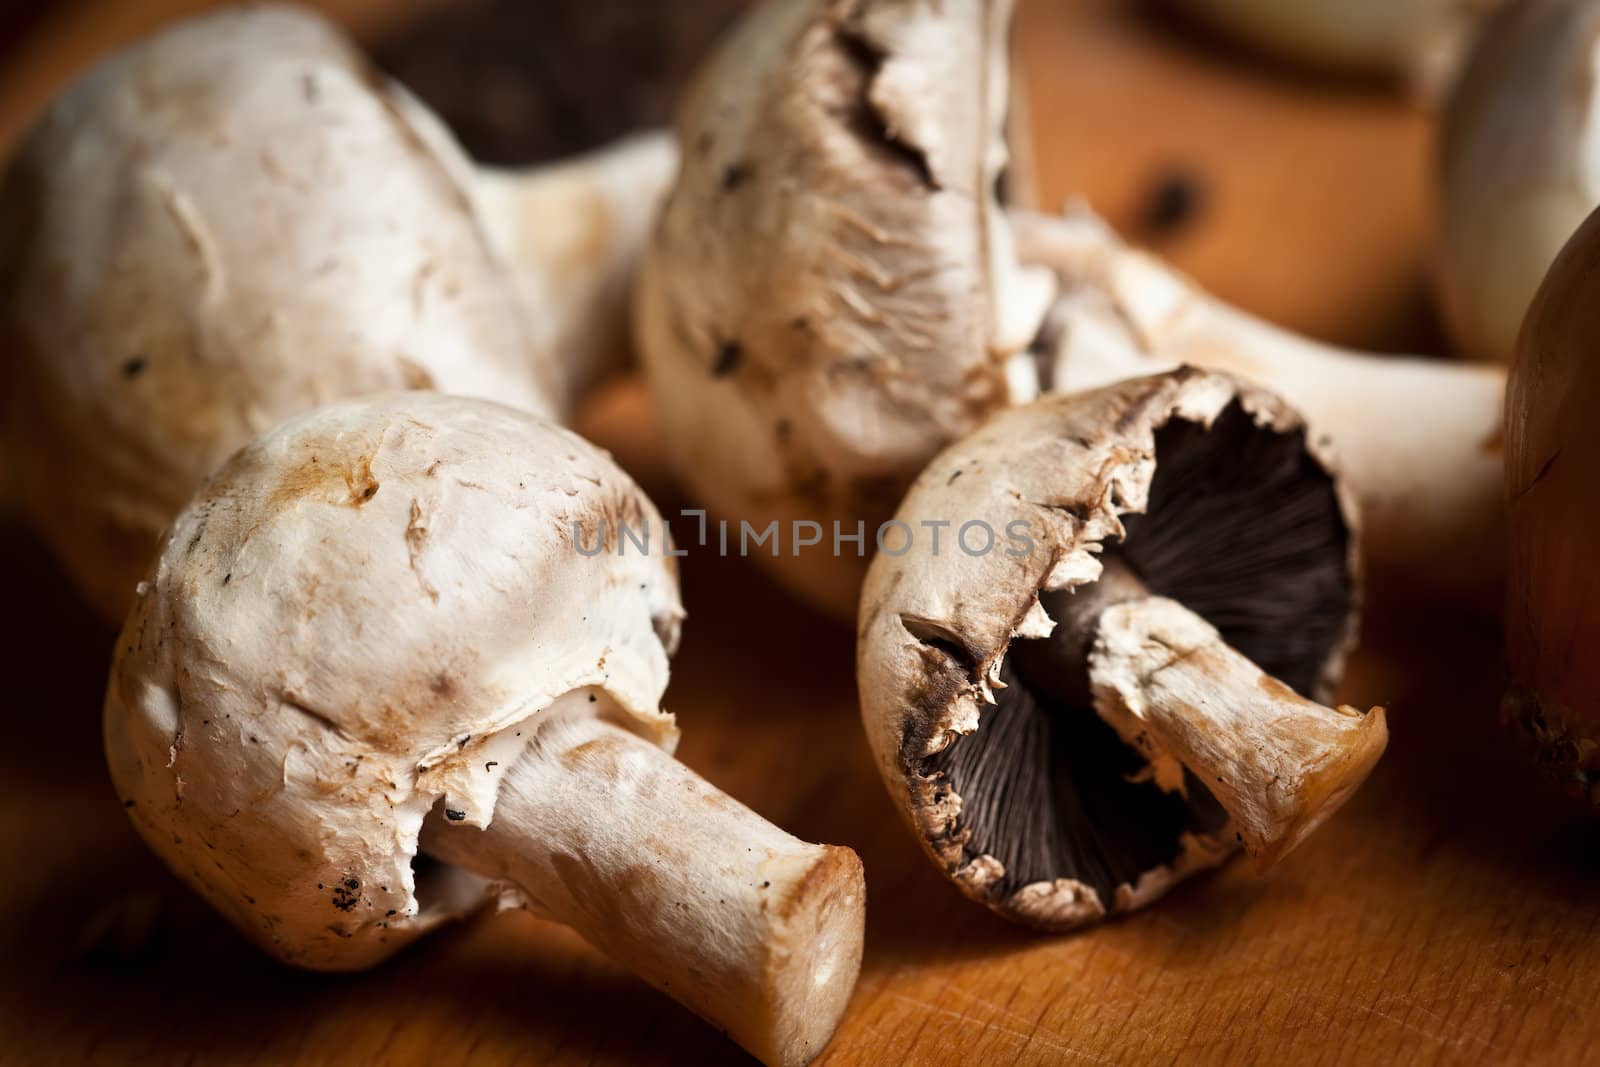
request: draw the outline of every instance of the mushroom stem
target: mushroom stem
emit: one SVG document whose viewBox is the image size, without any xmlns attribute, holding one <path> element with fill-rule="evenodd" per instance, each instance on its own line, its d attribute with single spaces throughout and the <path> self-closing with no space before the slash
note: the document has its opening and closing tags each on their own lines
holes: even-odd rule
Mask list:
<svg viewBox="0 0 1600 1067">
<path fill-rule="evenodd" d="M 1384 709 L 1376 708 L 1364 715 L 1352 707 L 1329 708 L 1300 696 L 1230 646 L 1213 626 L 1177 601 L 1149 594 L 1132 570 L 1111 559 L 1100 581 L 1048 603 L 1060 620 L 1052 639 L 1056 669 L 1082 670 L 1096 712 L 1149 760 L 1159 783 L 1170 790 L 1183 787 L 1173 759 L 1207 787 L 1229 816 L 1247 852 L 1265 869 L 1281 859 L 1345 802 L 1367 776 L 1387 743 Z"/>
<path fill-rule="evenodd" d="M 1419 359 L 1367 356 L 1310 341 L 1231 308 L 1155 258 L 1130 249 L 1098 219 L 1086 212 L 1060 217 L 1014 211 L 1010 216 L 1023 263 L 1051 267 L 1064 287 L 1045 332 L 1058 342 L 1049 388 L 1072 393 L 1188 363 L 1233 373 L 1275 391 L 1304 414 L 1313 435 L 1330 437 L 1360 504 L 1368 557 L 1375 564 L 1487 606 L 1498 606 L 1504 551 L 1500 445 L 1505 377 L 1501 369 Z"/>
<path fill-rule="evenodd" d="M 594 384 L 625 366 L 629 359 L 626 308 L 639 255 L 679 163 L 676 142 L 668 131 L 638 134 L 571 160 L 527 170 L 476 167 L 470 180 L 485 233 L 508 268 L 525 307 L 537 310 L 542 320 L 531 324 L 549 337 L 550 350 L 563 354 L 561 389 L 568 409 Z"/>
<path fill-rule="evenodd" d="M 859 969 L 865 895 L 861 864 L 849 849 L 802 843 L 713 787 L 663 750 L 617 726 L 592 718 L 565 717 L 542 727 L 520 760 L 506 771 L 492 824 L 481 831 L 430 818 L 421 845 L 432 856 L 519 887 L 535 911 L 570 926 L 598 948 L 712 1023 L 767 1064 L 805 1064 L 822 1050 L 840 1019 Z"/>
</svg>

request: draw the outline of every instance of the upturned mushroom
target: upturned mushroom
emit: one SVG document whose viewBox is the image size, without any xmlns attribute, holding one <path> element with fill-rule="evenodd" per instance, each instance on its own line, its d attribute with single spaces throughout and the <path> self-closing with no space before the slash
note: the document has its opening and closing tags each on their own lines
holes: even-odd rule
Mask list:
<svg viewBox="0 0 1600 1067">
<path fill-rule="evenodd" d="M 863 720 L 885 784 L 932 860 L 967 895 L 1012 920 L 1047 929 L 1065 929 L 1145 906 L 1182 878 L 1223 860 L 1239 843 L 1266 866 L 1300 842 L 1359 787 L 1386 744 L 1384 711 L 1322 706 L 1354 641 L 1360 585 L 1355 517 L 1324 447 L 1281 401 L 1225 376 L 1186 369 L 1071 396 L 1053 396 L 1002 413 L 939 456 L 917 480 L 895 518 L 900 536 L 875 557 L 865 584 L 857 653 Z M 927 535 L 945 529 L 943 549 Z"/>
<path fill-rule="evenodd" d="M 625 340 L 623 308 L 636 251 L 674 164 L 675 150 L 664 134 L 526 175 L 476 170 L 424 108 L 373 71 L 337 29 L 313 14 L 276 6 L 225 10 L 180 23 L 100 63 L 57 99 L 21 143 L 0 190 L 0 332 L 8 345 L 2 380 L 9 475 L 24 510 L 104 617 L 120 620 L 162 530 L 204 477 L 235 449 L 282 418 L 339 397 L 400 388 L 437 388 L 560 415 L 590 378 L 615 360 Z"/>
<path fill-rule="evenodd" d="M 1505 0 L 1293 0 L 1167 0 L 1171 6 L 1273 56 L 1332 71 L 1403 77 L 1419 97 L 1430 102 L 1447 89 L 1481 19 Z"/>
<path fill-rule="evenodd" d="M 1188 362 L 1251 374 L 1307 411 L 1314 434 L 1332 437 L 1365 508 L 1373 562 L 1492 601 L 1483 589 L 1501 574 L 1498 433 L 1503 376 L 1492 370 L 1346 357 L 1227 309 L 1157 262 L 1130 253 L 1103 227 L 1006 208 L 994 192 L 1006 167 L 1007 1 L 979 0 L 930 5 L 881 0 L 783 0 L 755 9 L 702 73 L 677 116 L 683 166 L 645 254 L 636 296 L 636 337 L 680 478 L 712 512 L 759 527 L 809 520 L 847 533 L 881 526 L 926 462 L 993 412 L 1047 391 L 1074 388 L 1111 363 L 1124 378 Z M 843 618 L 854 615 L 867 552 L 800 551 L 757 557 L 799 595 Z M 1069 367 L 1031 350 L 1051 347 L 1045 321 L 1081 318 L 1089 305 L 1102 329 L 1072 330 Z"/>
<path fill-rule="evenodd" d="M 177 518 L 121 634 L 105 704 L 106 747 L 117 793 L 147 844 L 250 938 L 283 962 L 328 971 L 374 965 L 439 923 L 497 896 L 496 879 L 533 912 L 570 925 L 599 948 L 710 1021 L 768 1064 L 803 1064 L 818 1053 L 837 1025 L 860 965 L 864 900 L 861 864 L 849 849 L 806 844 L 773 826 L 671 759 L 678 728 L 659 705 L 682 616 L 673 557 L 630 550 L 631 537 L 663 528 L 650 502 L 604 453 L 547 421 L 486 402 L 417 391 L 344 402 L 289 420 L 231 457 Z"/>
<path fill-rule="evenodd" d="M 1534 294 L 1558 252 L 1600 200 L 1600 6 L 1588 0 L 1523 0 L 1508 4 L 1487 23 L 1447 102 L 1437 172 L 1441 216 L 1436 280 L 1445 320 L 1456 348 L 1472 358 L 1511 363 L 1521 323 Z"/>
</svg>

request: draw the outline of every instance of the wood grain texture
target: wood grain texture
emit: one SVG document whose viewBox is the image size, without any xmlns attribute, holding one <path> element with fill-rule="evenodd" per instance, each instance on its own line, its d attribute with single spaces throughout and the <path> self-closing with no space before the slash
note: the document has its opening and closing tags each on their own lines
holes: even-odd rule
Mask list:
<svg viewBox="0 0 1600 1067">
<path fill-rule="evenodd" d="M 1183 887 L 1150 912 L 1071 937 L 1036 937 L 967 904 L 926 863 L 898 822 L 872 768 L 854 709 L 852 636 L 797 607 L 744 562 L 692 554 L 684 571 L 690 619 L 667 702 L 685 727 L 682 759 L 799 836 L 854 846 L 867 864 L 870 918 L 865 969 L 851 1009 L 824 1062 L 835 1065 L 1120 1062 L 1577 1062 L 1596 1059 L 1593 990 L 1600 985 L 1600 855 L 1594 826 L 1543 791 L 1493 721 L 1501 680 L 1495 629 L 1380 589 L 1342 699 L 1388 706 L 1393 743 L 1367 787 L 1311 842 L 1266 876 L 1240 863 Z M 739 1050 L 561 930 L 518 913 L 482 918 L 444 932 L 366 976 L 332 977 L 292 973 L 263 960 L 170 877 L 142 847 L 116 805 L 101 764 L 97 709 L 111 639 L 72 598 L 40 546 L 11 517 L 0 523 L 0 548 L 21 606 L 0 644 L 11 733 L 0 749 L 0 915 L 0 1063 L 600 1064 L 741 1062 Z M 1159 245 L 1215 290 L 1281 321 L 1334 339 L 1400 347 L 1430 336 L 1422 291 L 1430 121 L 1374 89 L 1298 80 L 1204 50 L 1111 3 L 1041 0 L 1026 6 L 1022 33 L 1047 198 L 1082 191 L 1118 224 L 1134 228 L 1153 174 L 1177 164 L 1200 180 L 1199 213 Z M 199 0 L 128 4 L 99 0 L 58 10 L 0 70 L 0 131 L 10 132 L 85 58 Z M 635 382 L 602 395 L 584 421 L 671 511 L 677 507 L 646 400 Z M 339 0 L 338 12 L 364 31 L 376 26 L 376 0 Z"/>
</svg>

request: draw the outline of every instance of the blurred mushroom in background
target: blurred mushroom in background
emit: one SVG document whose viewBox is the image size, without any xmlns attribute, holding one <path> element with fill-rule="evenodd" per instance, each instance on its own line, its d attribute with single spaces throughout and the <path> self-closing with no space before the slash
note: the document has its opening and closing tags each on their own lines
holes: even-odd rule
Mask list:
<svg viewBox="0 0 1600 1067">
<path fill-rule="evenodd" d="M 1511 363 L 1518 332 L 1537 288 L 1561 249 L 1600 200 L 1600 5 L 1590 0 L 1524 0 L 1506 6 L 1487 22 L 1445 109 L 1437 173 L 1440 210 L 1436 281 L 1446 326 L 1457 349 L 1470 358 Z"/>
<path fill-rule="evenodd" d="M 1479 21 L 1504 0 L 1228 0 L 1162 0 L 1166 7 L 1214 28 L 1263 53 L 1289 63 L 1333 72 L 1398 77 L 1407 82 L 1420 101 L 1433 102 L 1448 88 Z"/>
</svg>

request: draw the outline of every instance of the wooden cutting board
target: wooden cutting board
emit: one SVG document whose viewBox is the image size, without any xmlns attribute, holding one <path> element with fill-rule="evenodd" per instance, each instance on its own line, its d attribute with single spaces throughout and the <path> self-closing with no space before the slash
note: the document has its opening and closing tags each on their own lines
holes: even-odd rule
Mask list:
<svg viewBox="0 0 1600 1067">
<path fill-rule="evenodd" d="M 855 714 L 851 634 L 795 606 L 744 562 L 691 555 L 684 572 L 690 620 L 667 700 L 686 730 L 680 756 L 717 784 L 803 837 L 852 845 L 867 863 L 870 913 L 865 970 L 827 1064 L 1125 1061 L 1493 1062 L 1594 1060 L 1593 990 L 1600 986 L 1600 863 L 1595 825 L 1545 794 L 1494 722 L 1500 682 L 1495 628 L 1388 586 L 1375 591 L 1366 648 L 1353 662 L 1344 697 L 1389 706 L 1392 747 L 1366 789 L 1308 845 L 1266 876 L 1240 863 L 1188 885 L 1145 914 L 1073 936 L 1042 937 L 1008 926 L 962 900 L 926 863 L 898 822 L 872 769 Z M 20 607 L 1 646 L 10 736 L 0 747 L 0 979 L 0 1061 L 8 1063 L 738 1063 L 739 1050 L 558 928 L 517 913 L 482 919 L 446 931 L 369 975 L 336 977 L 292 973 L 261 959 L 143 850 L 115 803 L 100 762 L 97 707 L 111 636 L 91 622 L 36 542 L 12 518 L 0 523 L 0 549 Z M 1144 11 L 1104 1 L 1025 3 L 1021 38 L 1046 202 L 1083 194 L 1119 226 L 1159 248 L 1220 294 L 1287 324 L 1336 341 L 1393 348 L 1436 345 L 1425 289 L 1431 120 L 1382 88 L 1298 77 L 1165 27 Z M 204 0 L 88 1 L 56 7 L 0 63 L 0 142 L 8 141 L 51 91 L 92 56 Z M 601 396 L 584 422 L 671 510 L 677 506 L 642 389 L 626 382 Z M 369 40 L 415 5 L 339 0 L 330 10 Z"/>
</svg>

